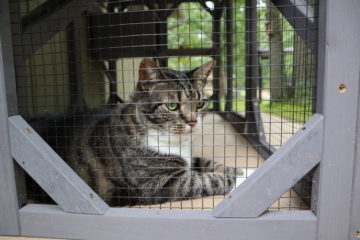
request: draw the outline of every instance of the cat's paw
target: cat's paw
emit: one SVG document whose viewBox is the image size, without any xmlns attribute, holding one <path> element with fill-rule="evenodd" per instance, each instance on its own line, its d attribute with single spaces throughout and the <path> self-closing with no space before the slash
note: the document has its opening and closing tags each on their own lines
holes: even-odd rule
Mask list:
<svg viewBox="0 0 360 240">
<path fill-rule="evenodd" d="M 231 192 L 241 185 L 241 183 L 245 181 L 246 178 L 252 174 L 255 170 L 256 169 L 249 169 L 241 168 L 241 175 L 237 174 L 236 177 L 235 184 L 233 188 L 230 192 Z"/>
</svg>

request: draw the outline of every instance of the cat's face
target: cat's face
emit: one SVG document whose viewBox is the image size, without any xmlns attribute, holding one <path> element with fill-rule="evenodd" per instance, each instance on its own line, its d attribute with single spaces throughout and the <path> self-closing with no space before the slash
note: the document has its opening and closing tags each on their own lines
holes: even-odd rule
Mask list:
<svg viewBox="0 0 360 240">
<path fill-rule="evenodd" d="M 207 101 L 203 95 L 203 88 L 215 62 L 211 61 L 191 71 L 186 72 L 167 69 L 160 69 L 156 63 L 150 59 L 145 59 L 140 63 L 139 78 L 137 86 L 137 90 L 134 95 L 134 100 L 137 104 L 142 116 L 148 124 L 148 128 L 155 129 L 162 132 L 170 132 L 170 134 L 186 134 L 191 133 L 193 128 L 197 126 L 201 120 L 201 115 L 207 107 Z"/>
</svg>

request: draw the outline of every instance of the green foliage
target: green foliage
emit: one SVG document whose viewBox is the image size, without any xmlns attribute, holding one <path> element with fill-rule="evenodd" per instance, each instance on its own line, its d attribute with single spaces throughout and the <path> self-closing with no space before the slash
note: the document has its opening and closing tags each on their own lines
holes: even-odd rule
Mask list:
<svg viewBox="0 0 360 240">
<path fill-rule="evenodd" d="M 170 16 L 168 20 L 168 47 L 177 49 L 178 48 L 210 48 L 212 45 L 212 16 L 198 3 L 194 3 L 189 2 L 180 4 L 176 16 Z"/>
<path fill-rule="evenodd" d="M 186 71 L 193 69 L 211 60 L 211 57 L 205 56 L 197 57 L 173 57 L 169 58 L 168 64 L 170 68 L 177 70 Z"/>
<path fill-rule="evenodd" d="M 176 13 L 168 18 L 168 48 L 172 49 L 187 48 L 212 48 L 212 16 L 198 3 L 187 2 L 180 5 Z M 179 70 L 188 70 L 194 68 L 203 64 L 212 59 L 209 57 L 198 56 L 200 57 L 175 57 L 169 58 L 169 67 Z"/>
<path fill-rule="evenodd" d="M 187 2 L 180 5 L 176 13 L 169 17 L 168 22 L 168 47 L 173 49 L 186 48 L 212 48 L 212 17 L 199 3 Z M 246 46 L 245 36 L 246 32 L 245 0 L 234 0 L 234 46 L 234 64 L 233 72 L 234 86 L 240 94 L 234 98 L 233 106 L 235 111 L 245 111 L 245 100 Z M 261 105 L 261 110 L 273 114 L 300 122 L 303 122 L 311 112 L 311 100 L 296 100 L 296 98 L 307 99 L 311 99 L 312 90 L 310 90 L 310 86 L 306 86 L 307 90 L 297 88 L 293 98 L 285 99 L 281 102 L 270 104 L 269 99 L 265 99 Z M 294 63 L 294 52 L 294 43 L 295 31 L 283 16 L 280 14 L 281 27 L 284 51 L 283 56 L 283 72 L 281 78 L 284 79 L 283 84 L 285 91 L 288 84 L 293 79 Z M 266 28 L 268 21 L 266 14 L 266 0 L 257 0 L 258 8 L 257 28 L 258 47 L 262 50 L 269 50 L 269 40 L 268 31 Z M 176 69 L 185 70 L 196 67 L 210 60 L 210 57 L 198 56 L 200 57 L 175 57 L 169 58 L 169 67 Z M 260 59 L 260 63 L 262 83 L 262 87 L 265 91 L 269 91 L 271 78 L 270 79 L 271 64 L 269 59 Z M 221 55 L 222 67 L 226 65 L 225 26 L 225 22 L 222 18 L 221 25 Z M 223 98 L 220 102 L 223 110 L 226 102 Z M 221 75 L 226 76 L 226 69 L 223 67 Z M 302 87 L 304 86 L 301 82 L 297 87 Z"/>
</svg>

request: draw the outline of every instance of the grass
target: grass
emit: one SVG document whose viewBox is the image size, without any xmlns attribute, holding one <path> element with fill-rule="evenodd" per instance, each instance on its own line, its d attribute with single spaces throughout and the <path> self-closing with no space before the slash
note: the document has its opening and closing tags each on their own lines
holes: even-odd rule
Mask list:
<svg viewBox="0 0 360 240">
<path fill-rule="evenodd" d="M 260 107 L 261 111 L 261 112 L 270 114 L 292 121 L 302 123 L 306 122 L 312 115 L 312 109 L 311 102 L 300 103 L 300 104 L 293 100 L 290 100 L 286 102 L 279 102 L 271 103 L 268 101 L 261 103 Z"/>
<path fill-rule="evenodd" d="M 260 110 L 262 113 L 269 114 L 291 121 L 302 123 L 306 122 L 312 115 L 312 105 L 310 100 L 291 100 L 271 103 L 269 100 L 264 100 L 260 105 Z M 242 96 L 237 98 L 237 99 L 233 101 L 233 110 L 239 112 L 245 112 L 245 98 L 246 97 Z M 226 100 L 223 97 L 221 100 L 221 109 L 225 109 Z M 212 109 L 212 105 L 210 102 L 209 108 Z"/>
</svg>

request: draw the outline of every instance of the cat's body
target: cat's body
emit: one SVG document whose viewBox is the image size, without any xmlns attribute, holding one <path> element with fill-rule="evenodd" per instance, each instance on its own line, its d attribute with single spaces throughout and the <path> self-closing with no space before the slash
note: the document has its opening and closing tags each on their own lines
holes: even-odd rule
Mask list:
<svg viewBox="0 0 360 240">
<path fill-rule="evenodd" d="M 79 117 L 65 135 L 67 140 L 60 144 L 58 139 L 58 152 L 68 163 L 105 201 L 114 206 L 119 206 L 141 204 L 151 204 L 202 197 L 219 194 L 225 194 L 233 188 L 235 183 L 235 170 L 201 158 L 192 158 L 191 149 L 191 131 L 201 120 L 201 115 L 206 106 L 202 97 L 202 90 L 213 63 L 208 63 L 190 72 L 178 72 L 170 70 L 160 71 L 152 60 L 146 58 L 141 64 L 139 83 L 130 103 L 125 103 L 111 109 L 104 110 Z"/>
</svg>

